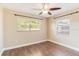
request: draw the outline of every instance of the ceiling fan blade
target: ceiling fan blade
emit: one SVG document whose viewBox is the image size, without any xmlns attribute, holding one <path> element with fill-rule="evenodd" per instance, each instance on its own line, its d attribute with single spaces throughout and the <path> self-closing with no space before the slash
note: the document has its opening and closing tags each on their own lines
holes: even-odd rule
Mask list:
<svg viewBox="0 0 79 59">
<path fill-rule="evenodd" d="M 51 8 L 49 9 L 50 11 L 62 9 L 59 7 L 56 8 Z"/>
<path fill-rule="evenodd" d="M 47 13 L 50 15 L 52 15 L 52 13 L 50 12 Z"/>
<path fill-rule="evenodd" d="M 44 12 L 40 12 L 39 15 L 40 15 Z"/>
</svg>

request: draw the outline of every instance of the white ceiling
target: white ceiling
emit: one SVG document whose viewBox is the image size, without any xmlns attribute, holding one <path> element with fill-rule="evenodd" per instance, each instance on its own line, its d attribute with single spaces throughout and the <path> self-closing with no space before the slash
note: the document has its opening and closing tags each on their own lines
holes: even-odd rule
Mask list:
<svg viewBox="0 0 79 59">
<path fill-rule="evenodd" d="M 15 11 L 24 12 L 32 14 L 40 16 L 37 14 L 39 14 L 40 11 L 36 10 L 32 9 L 34 8 L 37 9 L 41 9 L 42 8 L 42 4 L 40 3 L 4 3 L 0 4 L 7 8 Z M 56 15 L 61 13 L 65 11 L 71 10 L 79 7 L 79 3 L 51 3 L 50 5 L 53 7 L 61 7 L 61 9 L 56 11 L 54 11 L 53 10 L 52 15 Z M 40 15 L 41 16 L 46 17 L 50 16 L 48 15 L 44 14 L 46 15 Z"/>
</svg>

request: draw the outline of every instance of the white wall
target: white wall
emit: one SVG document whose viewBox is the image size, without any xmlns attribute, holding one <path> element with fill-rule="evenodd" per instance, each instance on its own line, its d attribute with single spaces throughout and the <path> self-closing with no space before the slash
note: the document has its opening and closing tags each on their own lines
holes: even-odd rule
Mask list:
<svg viewBox="0 0 79 59">
<path fill-rule="evenodd" d="M 8 9 L 4 9 L 4 26 L 5 34 L 4 32 L 5 36 L 4 43 L 4 48 L 12 47 L 20 45 L 32 43 L 46 40 L 47 34 L 46 22 L 45 18 L 43 21 L 42 19 L 41 29 L 39 31 L 35 30 L 37 31 L 32 31 L 20 32 L 16 31 L 16 17 L 13 15 L 16 14 L 14 13 L 28 16 L 32 16 L 34 15 L 30 15 L 26 13 L 24 13 L 12 11 Z"/>
<path fill-rule="evenodd" d="M 2 50 L 3 46 L 3 9 L 1 5 L 0 7 L 0 50 Z"/>
<path fill-rule="evenodd" d="M 70 15 L 70 16 L 66 16 L 66 17 L 60 17 L 61 18 L 53 19 L 52 17 L 51 18 L 49 18 L 49 38 L 51 41 L 55 41 L 59 43 L 65 44 L 63 44 L 74 48 L 78 50 L 79 50 L 79 13 L 78 14 Z M 70 20 L 70 34 L 69 35 L 64 35 L 62 34 L 61 36 L 60 34 L 56 33 L 56 27 L 55 26 L 56 26 L 56 22 L 57 20 L 64 20 L 64 19 L 69 19 Z M 66 13 L 70 12 L 69 10 L 68 12 L 65 12 L 63 14 L 66 14 Z M 74 9 L 73 11 L 75 11 Z M 62 14 L 59 14 L 62 15 Z M 78 10 L 78 9 L 77 9 Z M 71 11 L 72 12 L 72 11 Z"/>
</svg>

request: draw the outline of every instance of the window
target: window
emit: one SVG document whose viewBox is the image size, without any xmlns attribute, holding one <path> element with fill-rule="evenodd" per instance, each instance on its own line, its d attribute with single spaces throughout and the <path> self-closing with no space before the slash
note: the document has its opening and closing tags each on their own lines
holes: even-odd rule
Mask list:
<svg viewBox="0 0 79 59">
<path fill-rule="evenodd" d="M 17 16 L 17 29 L 18 31 L 22 31 L 35 30 L 40 30 L 40 20 L 38 19 L 36 19 L 24 17 Z"/>
<path fill-rule="evenodd" d="M 63 20 L 59 20 L 55 23 L 57 23 L 57 32 L 60 33 L 65 34 L 69 34 L 70 26 L 70 21 L 67 19 Z"/>
</svg>

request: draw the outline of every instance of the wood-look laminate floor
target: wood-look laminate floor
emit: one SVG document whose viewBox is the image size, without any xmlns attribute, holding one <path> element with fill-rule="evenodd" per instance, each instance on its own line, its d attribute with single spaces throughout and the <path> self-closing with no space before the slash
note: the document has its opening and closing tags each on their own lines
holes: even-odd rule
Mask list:
<svg viewBox="0 0 79 59">
<path fill-rule="evenodd" d="M 79 52 L 77 51 L 75 51 L 71 49 L 61 46 L 51 42 L 45 41 L 47 42 L 44 42 L 32 45 L 19 48 L 8 50 L 3 52 L 2 56 L 79 56 Z"/>
</svg>

